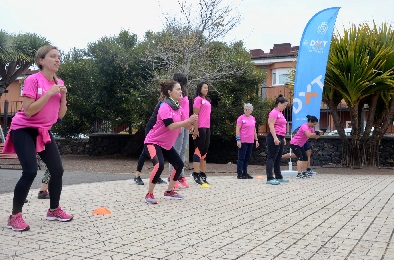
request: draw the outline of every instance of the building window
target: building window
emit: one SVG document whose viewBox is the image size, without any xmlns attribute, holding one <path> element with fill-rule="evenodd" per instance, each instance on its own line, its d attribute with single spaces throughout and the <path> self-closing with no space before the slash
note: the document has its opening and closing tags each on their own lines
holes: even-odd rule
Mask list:
<svg viewBox="0 0 394 260">
<path fill-rule="evenodd" d="M 289 74 L 281 74 L 280 73 L 279 78 L 278 84 L 283 85 L 288 82 L 290 82 Z"/>
<path fill-rule="evenodd" d="M 267 81 L 267 75 L 268 71 L 266 66 L 262 66 L 261 69 L 261 71 L 264 77 L 262 83 L 261 81 L 261 86 L 264 87 L 267 85 L 266 79 Z"/>
<path fill-rule="evenodd" d="M 277 82 L 276 84 L 277 80 L 277 75 L 274 71 L 272 74 L 272 85 L 277 85 Z"/>
<path fill-rule="evenodd" d="M 284 85 L 288 82 L 290 82 L 290 77 L 289 79 L 290 71 L 293 69 L 291 68 L 279 68 L 277 69 L 273 69 L 272 72 L 272 84 L 273 86 L 278 85 Z"/>
</svg>

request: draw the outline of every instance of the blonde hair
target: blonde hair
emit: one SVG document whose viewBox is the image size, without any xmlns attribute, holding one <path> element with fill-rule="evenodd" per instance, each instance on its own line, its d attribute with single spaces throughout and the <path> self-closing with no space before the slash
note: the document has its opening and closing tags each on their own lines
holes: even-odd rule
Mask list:
<svg viewBox="0 0 394 260">
<path fill-rule="evenodd" d="M 39 48 L 36 53 L 35 62 L 36 64 L 39 68 L 41 70 L 43 69 L 42 65 L 39 62 L 40 59 L 44 59 L 47 53 L 48 54 L 51 50 L 55 49 L 58 50 L 58 48 L 54 46 L 50 45 L 46 45 Z"/>
</svg>

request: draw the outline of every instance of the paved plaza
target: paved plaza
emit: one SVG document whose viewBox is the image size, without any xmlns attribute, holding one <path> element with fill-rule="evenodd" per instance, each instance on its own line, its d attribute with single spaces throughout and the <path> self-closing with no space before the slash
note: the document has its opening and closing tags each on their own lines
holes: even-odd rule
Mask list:
<svg viewBox="0 0 394 260">
<path fill-rule="evenodd" d="M 138 186 L 131 180 L 126 180 L 64 186 L 61 203 L 64 210 L 74 215 L 74 220 L 66 223 L 48 222 L 44 217 L 50 201 L 36 199 L 38 189 L 32 189 L 29 194 L 29 201 L 24 207 L 24 218 L 32 230 L 25 232 L 17 232 L 4 228 L 0 229 L 0 259 L 187 259 L 390 259 L 394 259 L 394 175 L 347 175 L 333 174 L 317 174 L 309 179 L 298 179 L 289 176 L 290 182 L 276 186 L 266 185 L 264 179 L 238 180 L 233 176 L 210 176 L 211 188 L 203 189 L 196 185 L 179 191 L 186 197 L 183 201 L 165 200 L 162 195 L 167 185 L 156 185 L 155 195 L 160 204 L 148 205 L 143 202 L 148 185 Z M 10 212 L 12 193 L 0 194 L 1 219 L 3 227 Z M 93 215 L 92 211 L 103 205 L 111 211 L 111 215 Z"/>
</svg>

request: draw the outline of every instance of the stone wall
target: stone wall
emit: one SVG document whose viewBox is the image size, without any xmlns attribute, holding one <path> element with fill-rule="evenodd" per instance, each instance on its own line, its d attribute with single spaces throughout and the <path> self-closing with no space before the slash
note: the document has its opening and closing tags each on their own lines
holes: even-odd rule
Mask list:
<svg viewBox="0 0 394 260">
<path fill-rule="evenodd" d="M 340 164 L 341 160 L 342 146 L 342 140 L 338 137 L 322 137 L 318 139 L 312 139 L 310 140 L 312 147 L 312 156 L 311 161 L 314 166 L 319 166 L 331 164 Z M 209 151 L 207 158 L 207 162 L 212 163 L 237 163 L 237 151 L 236 142 L 225 142 L 219 138 L 212 136 Z M 250 164 L 255 165 L 265 165 L 267 153 L 266 144 L 266 137 L 260 137 L 259 140 L 260 147 L 254 149 L 250 160 Z M 289 152 L 289 145 L 290 137 L 286 137 L 287 144 L 285 147 L 284 153 Z M 282 165 L 288 165 L 289 160 L 283 160 Z M 191 142 L 190 151 L 194 150 L 193 142 Z M 190 161 L 192 158 L 192 153 L 190 156 Z M 392 145 L 394 145 L 393 141 Z"/>
<path fill-rule="evenodd" d="M 142 140 L 132 135 L 106 134 L 94 134 L 88 139 L 61 139 L 57 140 L 59 148 L 61 154 L 84 154 L 93 156 L 106 155 L 123 155 L 137 158 L 141 152 L 142 148 L 142 142 L 137 140 Z M 342 151 L 342 142 L 340 138 L 336 136 L 324 136 L 318 139 L 311 139 L 312 151 L 312 158 L 311 162 L 313 166 L 334 165 L 339 165 L 341 161 Z M 236 142 L 226 142 L 218 137 L 211 137 L 211 141 L 207 161 L 210 163 L 216 163 L 223 164 L 231 162 L 236 164 L 237 156 L 237 151 Z M 380 163 L 380 167 L 394 167 L 394 137 L 384 137 L 379 145 Z M 254 150 L 249 164 L 266 165 L 266 144 L 265 137 L 259 137 L 260 147 Z M 194 144 L 192 139 L 190 139 L 189 159 L 192 160 L 192 154 L 194 150 Z M 289 160 L 283 160 L 282 166 L 288 165 Z M 285 152 L 289 151 L 288 145 L 285 148 Z M 289 143 L 290 138 L 288 136 L 287 143 Z"/>
</svg>

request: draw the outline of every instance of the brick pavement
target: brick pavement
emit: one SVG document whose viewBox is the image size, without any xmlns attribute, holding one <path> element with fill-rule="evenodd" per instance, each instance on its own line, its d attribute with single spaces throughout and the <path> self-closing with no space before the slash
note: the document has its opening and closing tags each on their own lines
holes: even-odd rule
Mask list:
<svg viewBox="0 0 394 260">
<path fill-rule="evenodd" d="M 202 189 L 195 185 L 180 191 L 186 198 L 182 201 L 168 201 L 163 198 L 163 192 L 166 186 L 157 185 L 155 194 L 159 201 L 158 205 L 146 205 L 143 200 L 148 186 L 137 186 L 131 181 L 118 181 L 64 186 L 62 195 L 61 206 L 76 217 L 69 223 L 47 222 L 44 218 L 49 201 L 36 199 L 37 189 L 32 189 L 29 194 L 29 201 L 24 208 L 24 217 L 32 230 L 25 232 L 15 232 L 4 228 L 0 230 L 0 259 L 272 259 L 394 259 L 394 244 L 393 240 L 394 226 L 394 175 L 363 175 L 319 174 L 309 179 L 301 180 L 290 177 L 290 182 L 275 186 L 267 185 L 261 180 L 239 180 L 231 176 L 217 176 L 208 178 L 213 188 Z M 4 226 L 10 211 L 12 193 L 0 194 L 1 213 L 0 218 Z M 92 215 L 92 211 L 100 206 L 106 206 L 113 214 L 102 216 Z"/>
</svg>

